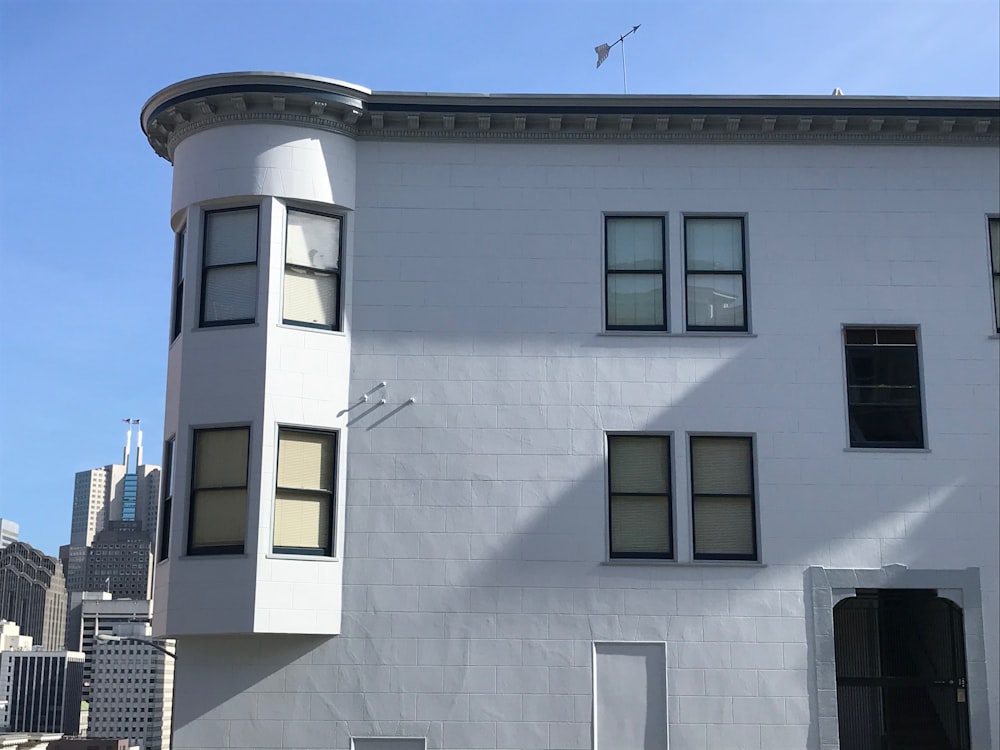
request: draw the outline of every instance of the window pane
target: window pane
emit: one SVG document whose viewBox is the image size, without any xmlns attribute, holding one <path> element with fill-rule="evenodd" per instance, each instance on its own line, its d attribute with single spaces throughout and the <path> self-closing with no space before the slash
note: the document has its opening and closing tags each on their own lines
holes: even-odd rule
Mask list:
<svg viewBox="0 0 1000 750">
<path fill-rule="evenodd" d="M 256 265 L 210 268 L 205 270 L 205 288 L 203 304 L 203 322 L 235 320 L 252 320 L 255 316 L 257 276 Z"/>
<path fill-rule="evenodd" d="M 232 490 L 201 490 L 194 494 L 192 526 L 192 547 L 242 545 L 245 539 L 247 503 L 247 492 L 244 488 Z"/>
<path fill-rule="evenodd" d="M 851 444 L 856 447 L 870 447 L 882 444 L 890 444 L 896 447 L 921 447 L 923 443 L 922 418 L 919 402 L 909 406 L 893 405 L 851 405 L 849 413 Z"/>
<path fill-rule="evenodd" d="M 664 555 L 671 553 L 671 535 L 668 498 L 664 495 L 659 497 L 616 495 L 611 498 L 610 513 L 612 554 L 639 554 L 644 553 Z"/>
<path fill-rule="evenodd" d="M 608 270 L 663 270 L 663 219 L 656 217 L 648 218 L 607 218 L 607 256 Z"/>
<path fill-rule="evenodd" d="M 609 436 L 610 487 L 612 493 L 656 493 L 667 494 L 669 490 L 669 439 L 665 437 L 651 437 Z"/>
<path fill-rule="evenodd" d="M 336 218 L 289 210 L 287 224 L 286 263 L 322 269 L 335 270 L 339 268 L 340 232 L 340 220 Z"/>
<path fill-rule="evenodd" d="M 1000 219 L 990 219 L 989 223 L 991 252 L 992 256 L 992 268 L 994 273 L 1000 273 Z"/>
<path fill-rule="evenodd" d="M 334 444 L 334 436 L 329 434 L 281 430 L 279 434 L 278 473 L 277 483 L 279 487 L 295 489 L 320 489 L 329 492 L 333 492 Z"/>
<path fill-rule="evenodd" d="M 663 299 L 663 274 L 648 275 L 642 274 L 629 274 L 625 275 L 611 274 L 608 278 L 608 326 L 662 326 L 664 322 Z"/>
<path fill-rule="evenodd" d="M 206 215 L 205 265 L 210 266 L 233 263 L 254 263 L 257 255 L 257 208 L 210 213 Z"/>
<path fill-rule="evenodd" d="M 249 431 L 246 427 L 235 429 L 209 430 L 199 431 L 196 436 L 195 489 L 215 487 L 245 487 L 247 482 L 247 462 Z"/>
<path fill-rule="evenodd" d="M 330 550 L 331 504 L 329 495 L 311 495 L 303 493 L 279 492 L 276 497 L 275 510 L 274 546 L 326 550 Z"/>
<path fill-rule="evenodd" d="M 742 220 L 738 218 L 689 219 L 685 221 L 687 267 L 689 271 L 709 270 L 743 271 L 742 232 Z"/>
<path fill-rule="evenodd" d="M 995 276 L 993 280 L 994 292 L 995 312 L 998 331 L 1000 331 L 1000 276 Z"/>
<path fill-rule="evenodd" d="M 338 279 L 336 275 L 315 273 L 301 269 L 288 267 L 285 272 L 284 281 L 284 303 L 283 320 L 304 323 L 309 323 L 331 328 L 335 326 L 337 321 L 338 302 L 337 295 Z"/>
<path fill-rule="evenodd" d="M 750 438 L 710 437 L 693 437 L 691 441 L 694 494 L 752 494 L 751 447 Z"/>
<path fill-rule="evenodd" d="M 741 275 L 688 274 L 687 279 L 687 313 L 689 326 L 743 327 L 745 323 L 744 314 L 743 279 Z"/>
<path fill-rule="evenodd" d="M 694 500 L 694 517 L 695 555 L 754 555 L 752 504 L 751 498 L 717 497 L 702 497 L 695 495 Z"/>
</svg>

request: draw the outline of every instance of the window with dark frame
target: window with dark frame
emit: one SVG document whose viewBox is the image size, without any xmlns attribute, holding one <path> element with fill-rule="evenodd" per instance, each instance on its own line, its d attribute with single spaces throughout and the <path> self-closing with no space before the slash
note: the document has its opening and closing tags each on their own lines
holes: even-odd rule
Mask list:
<svg viewBox="0 0 1000 750">
<path fill-rule="evenodd" d="M 666 303 L 665 218 L 644 216 L 606 216 L 605 220 L 606 330 L 638 330 L 667 331 Z"/>
<path fill-rule="evenodd" d="M 333 529 L 336 471 L 337 433 L 279 427 L 275 500 L 273 552 L 280 554 L 301 554 L 333 556 Z"/>
<path fill-rule="evenodd" d="M 752 437 L 747 436 L 690 436 L 690 453 L 692 493 L 693 558 L 697 560 L 754 560 L 758 559 L 756 527 Z"/>
<path fill-rule="evenodd" d="M 172 502 L 174 494 L 174 467 L 176 442 L 174 436 L 164 443 L 163 470 L 162 476 L 163 490 L 163 500 L 159 520 L 159 544 L 158 561 L 168 560 L 169 554 L 170 530 L 172 511 Z"/>
<path fill-rule="evenodd" d="M 857 448 L 924 448 L 924 435 L 919 372 L 919 362 L 916 327 L 846 327 L 844 331 L 850 446 Z"/>
<path fill-rule="evenodd" d="M 674 559 L 671 494 L 671 458 L 670 437 L 666 435 L 626 434 L 608 435 L 610 557 L 629 559 Z"/>
<path fill-rule="evenodd" d="M 333 330 L 340 328 L 340 288 L 341 218 L 297 209 L 287 209 L 286 250 L 283 295 L 283 323 Z"/>
<path fill-rule="evenodd" d="M 185 226 L 175 236 L 173 291 L 171 321 L 171 342 L 181 333 L 183 322 L 184 282 L 186 255 L 186 237 L 187 231 Z"/>
<path fill-rule="evenodd" d="M 989 218 L 989 239 L 990 243 L 992 276 L 994 299 L 994 306 L 996 329 L 997 333 L 1000 333 L 1000 218 Z"/>
<path fill-rule="evenodd" d="M 685 217 L 686 328 L 690 331 L 748 331 L 746 311 L 745 236 L 743 217 Z"/>
<path fill-rule="evenodd" d="M 188 527 L 188 554 L 239 554 L 244 552 L 247 520 L 249 427 L 231 427 L 194 430 L 191 496 Z"/>
<path fill-rule="evenodd" d="M 254 323 L 256 318 L 257 280 L 258 207 L 242 207 L 206 212 L 204 222 L 202 289 L 200 325 L 204 327 Z"/>
</svg>

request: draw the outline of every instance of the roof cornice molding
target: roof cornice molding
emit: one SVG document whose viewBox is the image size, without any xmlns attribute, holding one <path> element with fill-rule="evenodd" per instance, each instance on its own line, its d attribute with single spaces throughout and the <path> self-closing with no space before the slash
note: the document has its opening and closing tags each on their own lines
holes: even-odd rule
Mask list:
<svg viewBox="0 0 1000 750">
<path fill-rule="evenodd" d="M 361 139 L 479 141 L 738 143 L 922 143 L 968 145 L 1000 144 L 1000 100 L 987 98 L 821 97 L 760 96 L 504 95 L 436 94 L 377 92 L 332 79 L 281 73 L 238 73 L 207 76 L 173 84 L 152 97 L 142 109 L 141 124 L 155 152 L 171 160 L 176 145 L 191 134 L 207 128 L 240 123 L 270 122 L 309 127 Z"/>
</svg>

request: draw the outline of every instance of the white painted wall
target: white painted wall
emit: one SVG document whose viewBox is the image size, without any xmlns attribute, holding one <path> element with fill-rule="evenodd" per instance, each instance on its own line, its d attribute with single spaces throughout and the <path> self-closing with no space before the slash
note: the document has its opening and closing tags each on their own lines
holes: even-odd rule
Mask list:
<svg viewBox="0 0 1000 750">
<path fill-rule="evenodd" d="M 365 141 L 357 144 L 357 188 L 349 267 L 350 401 L 385 380 L 387 404 L 348 428 L 343 624 L 338 637 L 246 636 L 180 638 L 175 731 L 177 748 L 348 748 L 350 736 L 426 736 L 429 748 L 590 749 L 593 641 L 666 641 L 671 748 L 803 748 L 816 746 L 804 588 L 806 567 L 959 569 L 981 567 L 985 655 L 991 680 L 998 662 L 997 437 L 999 343 L 994 331 L 985 218 L 1000 206 L 1000 172 L 993 150 L 929 146 L 500 144 Z M 602 213 L 654 212 L 667 215 L 672 330 L 683 330 L 681 221 L 685 212 L 746 214 L 751 336 L 602 334 Z M 928 451 L 849 451 L 841 328 L 846 324 L 919 324 Z M 703 431 L 755 433 L 762 564 L 693 564 L 691 554 L 686 434 Z M 607 564 L 604 433 L 615 430 L 672 432 L 677 564 Z M 336 337 L 286 332 L 269 323 L 245 336 L 267 338 L 268 383 L 277 372 L 271 341 L 301 345 L 295 368 L 341 381 L 306 351 Z M 219 330 L 184 348 L 181 421 L 205 421 L 202 401 L 186 400 L 186 378 L 198 379 L 215 343 L 244 333 Z M 265 427 L 280 419 L 267 410 L 295 396 L 266 386 L 246 395 Z M 217 195 L 183 187 L 175 207 Z M 328 406 L 303 400 L 297 405 L 303 418 Z M 242 596 L 213 581 L 204 595 Z M 989 713 L 994 739 L 1000 730 L 995 699 Z"/>
</svg>

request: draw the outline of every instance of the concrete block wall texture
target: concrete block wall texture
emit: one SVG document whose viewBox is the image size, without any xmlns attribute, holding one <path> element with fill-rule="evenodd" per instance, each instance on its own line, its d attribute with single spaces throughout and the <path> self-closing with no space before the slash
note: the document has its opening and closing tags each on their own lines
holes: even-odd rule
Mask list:
<svg viewBox="0 0 1000 750">
<path fill-rule="evenodd" d="M 997 664 L 997 341 L 989 339 L 990 302 L 983 223 L 999 199 L 981 186 L 996 183 L 996 167 L 977 151 L 922 147 L 494 145 L 359 143 L 357 204 L 352 223 L 351 402 L 384 380 L 386 405 L 348 429 L 343 626 L 339 637 L 193 637 L 180 641 L 180 660 L 197 666 L 179 676 L 177 747 L 349 748 L 350 737 L 424 737 L 428 747 L 567 750 L 593 747 L 594 642 L 667 642 L 669 746 L 689 748 L 818 748 L 809 612 L 804 602 L 806 567 L 877 569 L 893 564 L 925 569 L 980 567 L 987 661 Z M 607 211 L 666 215 L 671 332 L 683 332 L 682 217 L 687 213 L 745 215 L 750 335 L 613 335 L 602 332 L 602 221 Z M 927 451 L 848 451 L 842 334 L 843 324 L 919 325 Z M 665 565 L 608 563 L 605 433 L 657 431 L 673 436 L 673 503 L 677 561 Z M 687 435 L 704 431 L 754 435 L 760 563 L 694 563 L 692 557 Z"/>
</svg>

